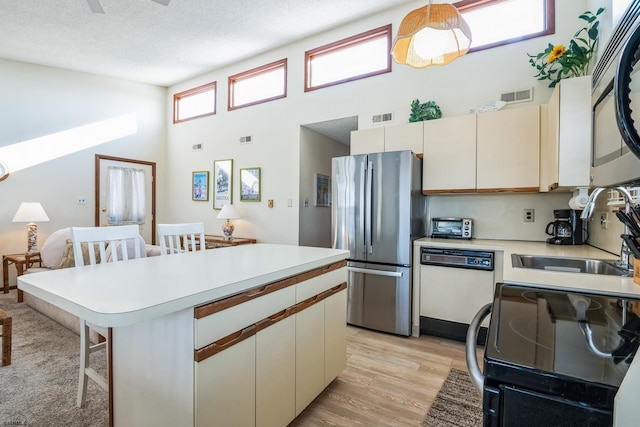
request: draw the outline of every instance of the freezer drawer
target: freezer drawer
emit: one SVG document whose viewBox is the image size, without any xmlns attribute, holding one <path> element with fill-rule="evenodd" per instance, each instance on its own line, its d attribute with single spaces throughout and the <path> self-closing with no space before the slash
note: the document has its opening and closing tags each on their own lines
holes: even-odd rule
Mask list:
<svg viewBox="0 0 640 427">
<path fill-rule="evenodd" d="M 412 294 L 411 283 L 411 267 L 378 265 L 352 262 L 348 264 L 348 288 L 347 323 L 372 329 L 406 336 L 410 335 L 411 313 L 411 298 Z"/>
</svg>

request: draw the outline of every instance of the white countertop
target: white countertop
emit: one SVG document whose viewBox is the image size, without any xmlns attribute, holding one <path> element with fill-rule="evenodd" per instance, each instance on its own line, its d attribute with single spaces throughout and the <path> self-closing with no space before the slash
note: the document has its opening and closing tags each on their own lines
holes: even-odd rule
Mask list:
<svg viewBox="0 0 640 427">
<path fill-rule="evenodd" d="M 18 288 L 97 325 L 105 327 L 118 327 L 147 320 L 241 292 L 245 290 L 345 259 L 349 251 L 321 248 L 267 244 L 253 244 L 165 256 L 159 256 L 93 266 L 63 269 L 25 275 L 18 277 Z"/>
<path fill-rule="evenodd" d="M 563 288 L 608 294 L 640 297 L 640 285 L 636 285 L 631 277 L 624 277 L 590 274 L 551 271 L 512 267 L 511 254 L 538 255 L 561 257 L 592 258 L 617 260 L 618 257 L 608 252 L 586 245 L 567 246 L 563 245 L 551 245 L 544 242 L 518 241 L 479 239 L 466 240 L 421 238 L 414 241 L 414 246 L 428 246 L 440 248 L 447 248 L 501 251 L 505 254 L 502 275 L 502 282 L 554 288 Z"/>
</svg>

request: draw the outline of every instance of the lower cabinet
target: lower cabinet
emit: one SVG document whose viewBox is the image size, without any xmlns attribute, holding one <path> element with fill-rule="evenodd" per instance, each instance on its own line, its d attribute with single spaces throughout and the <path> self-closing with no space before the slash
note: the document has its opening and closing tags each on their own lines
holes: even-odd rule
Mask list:
<svg viewBox="0 0 640 427">
<path fill-rule="evenodd" d="M 256 415 L 256 336 L 253 335 L 200 362 L 196 362 L 195 375 L 196 418 L 195 425 L 203 427 L 208 426 L 255 426 Z"/>
<path fill-rule="evenodd" d="M 324 302 L 325 317 L 324 318 L 325 332 L 324 330 L 325 344 L 324 373 L 325 377 L 324 386 L 328 386 L 346 366 L 346 320 L 347 304 L 346 289 L 327 297 Z"/>
<path fill-rule="evenodd" d="M 300 294 L 317 288 L 315 295 L 269 316 L 215 341 L 195 351 L 195 425 L 200 426 L 254 426 L 267 427 L 286 426 L 346 367 L 346 282 L 335 285 L 336 276 L 346 280 L 346 269 L 341 264 L 328 273 L 300 278 L 307 281 L 295 286 L 305 286 Z M 213 315 L 222 320 L 226 311 L 244 304 L 240 304 L 197 319 L 206 325 L 206 317 Z M 209 333 L 209 329 L 201 328 L 202 333 Z M 213 304 L 225 306 L 225 302 Z"/>
<path fill-rule="evenodd" d="M 324 306 L 324 301 L 308 307 L 296 315 L 296 400 L 296 417 L 325 388 L 324 369 L 325 350 L 324 339 L 324 323 L 325 319 Z"/>
<path fill-rule="evenodd" d="M 287 426 L 295 417 L 296 355 L 295 351 L 296 337 L 296 316 L 290 316 L 256 333 L 256 376 L 255 425 L 260 427 L 279 426 Z"/>
</svg>

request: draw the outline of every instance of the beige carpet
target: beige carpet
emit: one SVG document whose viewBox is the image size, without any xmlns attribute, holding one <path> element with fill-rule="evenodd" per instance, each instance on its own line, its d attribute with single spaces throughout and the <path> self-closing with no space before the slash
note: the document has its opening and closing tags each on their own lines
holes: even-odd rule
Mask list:
<svg viewBox="0 0 640 427">
<path fill-rule="evenodd" d="M 481 396 L 477 389 L 472 384 L 467 372 L 452 368 L 449 374 L 422 424 L 424 427 L 475 427 L 482 426 L 482 401 Z"/>
<path fill-rule="evenodd" d="M 12 317 L 12 365 L 0 366 L 0 426 L 26 425 L 35 427 L 60 426 L 108 426 L 108 394 L 93 382 L 89 381 L 86 406 L 81 409 L 76 407 L 79 361 L 79 336 L 52 320 L 33 310 L 24 303 L 16 303 L 16 290 L 12 290 L 9 294 L 0 293 L 0 307 Z M 104 373 L 106 369 L 106 358 L 103 350 L 91 356 L 92 365 L 99 371 Z"/>
</svg>

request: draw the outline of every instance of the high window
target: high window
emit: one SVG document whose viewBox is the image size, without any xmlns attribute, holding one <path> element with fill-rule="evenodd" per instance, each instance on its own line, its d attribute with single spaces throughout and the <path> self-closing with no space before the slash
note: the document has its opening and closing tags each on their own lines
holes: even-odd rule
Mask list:
<svg viewBox="0 0 640 427">
<path fill-rule="evenodd" d="M 555 0 L 465 0 L 454 3 L 472 30 L 472 42 L 470 51 L 477 51 L 555 33 Z"/>
<path fill-rule="evenodd" d="M 216 114 L 216 82 L 212 82 L 189 90 L 174 94 L 174 100 L 173 123 L 177 123 L 197 118 Z"/>
<path fill-rule="evenodd" d="M 287 97 L 287 58 L 259 67 L 228 77 L 229 94 L 228 95 L 228 110 L 232 110 L 244 107 L 274 100 Z"/>
<path fill-rule="evenodd" d="M 391 71 L 391 58 L 390 54 L 391 42 L 391 24 L 375 29 L 305 52 L 305 91 L 309 91 L 330 86 L 389 72 Z"/>
</svg>

